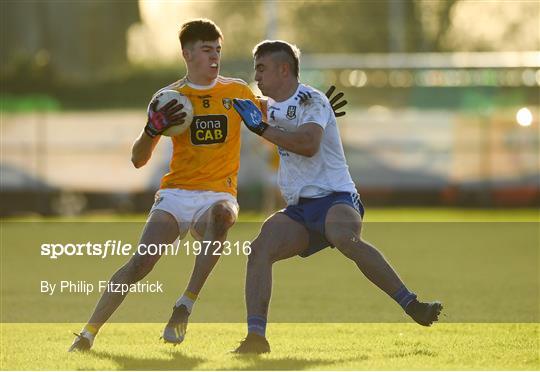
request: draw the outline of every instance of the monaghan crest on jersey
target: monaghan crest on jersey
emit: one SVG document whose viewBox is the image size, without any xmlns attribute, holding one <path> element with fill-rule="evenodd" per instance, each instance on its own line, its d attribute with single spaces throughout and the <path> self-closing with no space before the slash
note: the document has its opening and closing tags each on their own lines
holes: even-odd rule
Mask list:
<svg viewBox="0 0 540 372">
<path fill-rule="evenodd" d="M 286 117 L 290 120 L 296 118 L 296 106 L 294 105 L 289 105 L 287 109 Z"/>
</svg>

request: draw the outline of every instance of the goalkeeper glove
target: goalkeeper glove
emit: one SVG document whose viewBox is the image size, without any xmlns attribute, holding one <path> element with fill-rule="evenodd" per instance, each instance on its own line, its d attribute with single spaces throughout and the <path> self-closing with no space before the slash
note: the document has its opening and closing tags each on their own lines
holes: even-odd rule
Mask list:
<svg viewBox="0 0 540 372">
<path fill-rule="evenodd" d="M 264 131 L 268 128 L 268 124 L 262 121 L 262 114 L 258 107 L 249 99 L 233 99 L 233 106 L 238 113 L 249 130 L 261 136 L 263 135 Z"/>
<path fill-rule="evenodd" d="M 337 93 L 333 98 L 332 95 L 334 92 L 336 86 L 331 86 L 325 94 L 328 99 L 336 117 L 340 117 L 345 115 L 347 113 L 344 111 L 336 111 L 348 104 L 347 100 L 340 100 L 345 94 L 342 92 Z M 297 96 L 301 104 L 309 101 L 312 97 L 309 91 L 300 91 Z"/>
<path fill-rule="evenodd" d="M 334 94 L 335 86 L 331 85 L 326 94 L 326 96 L 329 100 L 332 108 L 336 117 L 340 117 L 345 115 L 346 113 L 347 112 L 343 111 L 338 112 L 337 110 L 348 104 L 347 100 L 345 100 L 340 101 L 340 100 L 344 95 L 343 91 L 338 93 L 332 98 L 331 99 L 333 92 Z"/>
<path fill-rule="evenodd" d="M 148 115 L 148 120 L 144 130 L 149 137 L 154 138 L 158 135 L 160 135 L 166 130 L 171 127 L 183 124 L 186 113 L 182 111 L 183 105 L 181 104 L 177 104 L 177 100 L 172 100 L 158 110 L 157 109 L 158 99 L 151 103 Z"/>
</svg>

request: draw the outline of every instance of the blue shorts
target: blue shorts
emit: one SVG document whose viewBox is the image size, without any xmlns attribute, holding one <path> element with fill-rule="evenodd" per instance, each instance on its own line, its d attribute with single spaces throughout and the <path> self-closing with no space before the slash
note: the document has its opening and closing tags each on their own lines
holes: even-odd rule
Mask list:
<svg viewBox="0 0 540 372">
<path fill-rule="evenodd" d="M 299 255 L 302 257 L 307 257 L 329 246 L 334 247 L 326 238 L 325 233 L 325 222 L 328 211 L 331 207 L 337 204 L 346 204 L 358 211 L 363 219 L 364 213 L 364 208 L 357 193 L 341 192 L 335 192 L 327 196 L 320 198 L 300 198 L 298 204 L 288 206 L 284 209 L 280 211 L 295 221 L 303 225 L 307 230 L 309 234 L 309 244 L 307 249 Z"/>
</svg>

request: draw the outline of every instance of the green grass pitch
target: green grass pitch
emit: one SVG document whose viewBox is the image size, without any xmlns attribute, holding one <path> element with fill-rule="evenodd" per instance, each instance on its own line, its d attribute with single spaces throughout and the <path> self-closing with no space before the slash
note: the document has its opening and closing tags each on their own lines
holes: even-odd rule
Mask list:
<svg viewBox="0 0 540 372">
<path fill-rule="evenodd" d="M 66 353 L 73 339 L 71 332 L 80 330 L 100 294 L 49 296 L 39 293 L 39 280 L 82 279 L 88 280 L 107 279 L 126 258 L 118 256 L 103 260 L 91 257 L 65 257 L 54 261 L 39 255 L 39 244 L 45 241 L 102 241 L 109 238 L 137 242 L 143 217 L 87 216 L 69 220 L 61 219 L 38 220 L 28 219 L 2 221 L 1 348 L 1 370 L 508 370 L 540 370 L 539 245 L 539 213 L 533 210 L 493 211 L 425 209 L 369 210 L 363 236 L 380 248 L 407 284 L 423 299 L 441 299 L 446 306 L 441 322 L 429 328 L 418 326 L 405 317 L 397 305 L 360 274 L 356 267 L 334 250 L 328 249 L 308 259 L 295 258 L 275 265 L 273 290 L 267 334 L 273 353 L 259 357 L 239 357 L 228 353 L 245 335 L 243 289 L 246 257 L 222 257 L 197 302 L 185 342 L 177 347 L 161 343 L 159 336 L 174 301 L 187 283 L 194 257 L 163 257 L 147 279 L 164 281 L 167 291 L 159 296 L 130 295 L 99 335 L 92 351 L 86 354 Z M 244 214 L 229 236 L 230 240 L 250 240 L 257 234 L 262 216 Z"/>
<path fill-rule="evenodd" d="M 432 328 L 424 329 L 412 324 L 372 324 L 274 324 L 270 326 L 270 339 L 273 349 L 270 354 L 260 357 L 238 357 L 228 353 L 244 335 L 244 326 L 240 324 L 195 324 L 190 326 L 185 343 L 176 347 L 159 343 L 160 324 L 115 324 L 107 325 L 91 353 L 83 354 L 65 353 L 71 338 L 72 324 L 3 324 L 2 369 L 84 370 L 223 370 L 448 370 L 471 369 L 475 370 L 516 369 L 534 370 L 539 368 L 538 355 L 538 324 L 439 324 Z"/>
</svg>

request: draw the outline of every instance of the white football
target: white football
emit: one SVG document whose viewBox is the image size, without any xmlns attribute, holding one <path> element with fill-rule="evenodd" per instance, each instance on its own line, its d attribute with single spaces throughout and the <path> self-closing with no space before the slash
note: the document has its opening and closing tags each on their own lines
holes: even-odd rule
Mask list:
<svg viewBox="0 0 540 372">
<path fill-rule="evenodd" d="M 175 90 L 163 90 L 156 95 L 155 98 L 158 102 L 156 109 L 160 109 L 172 100 L 176 100 L 178 104 L 179 103 L 183 105 L 182 111 L 186 113 L 186 116 L 183 124 L 174 126 L 166 130 L 161 134 L 163 135 L 171 137 L 180 135 L 187 130 L 190 126 L 193 119 L 193 107 L 191 102 L 186 96 Z"/>
</svg>

